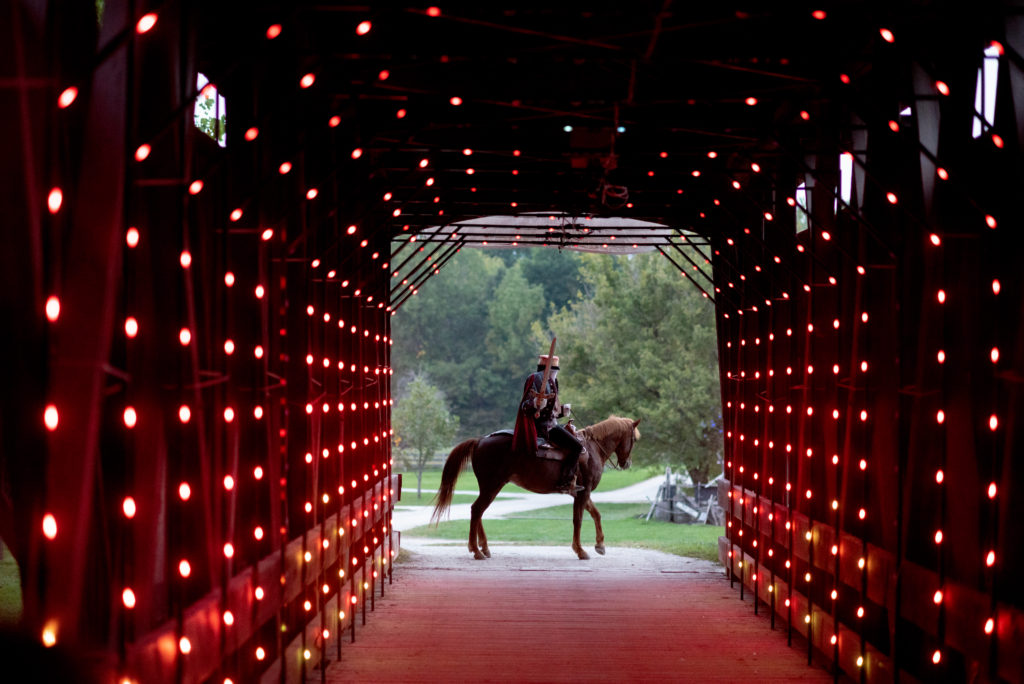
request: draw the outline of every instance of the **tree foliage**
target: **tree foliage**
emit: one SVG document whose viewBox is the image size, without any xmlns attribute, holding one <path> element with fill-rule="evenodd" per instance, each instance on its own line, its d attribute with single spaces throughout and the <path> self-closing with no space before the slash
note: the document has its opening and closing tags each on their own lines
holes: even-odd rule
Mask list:
<svg viewBox="0 0 1024 684">
<path fill-rule="evenodd" d="M 715 323 L 713 309 L 660 255 L 639 255 L 629 259 L 587 256 L 582 270 L 587 294 L 550 319 L 549 327 L 559 333 L 562 354 L 570 360 L 561 371 L 562 385 L 581 397 L 575 404 L 589 424 L 614 412 L 644 419 L 643 438 L 637 446 L 645 463 L 683 464 L 695 481 L 707 481 L 718 466 L 721 452 L 721 420 Z"/>
<path fill-rule="evenodd" d="M 424 377 L 418 375 L 407 384 L 405 394 L 396 401 L 392 414 L 392 420 L 395 432 L 393 439 L 396 449 L 405 466 L 414 468 L 417 476 L 417 498 L 421 497 L 422 472 L 437 450 L 450 445 L 455 436 L 459 421 L 458 417 L 450 414 L 443 394 Z"/>
</svg>

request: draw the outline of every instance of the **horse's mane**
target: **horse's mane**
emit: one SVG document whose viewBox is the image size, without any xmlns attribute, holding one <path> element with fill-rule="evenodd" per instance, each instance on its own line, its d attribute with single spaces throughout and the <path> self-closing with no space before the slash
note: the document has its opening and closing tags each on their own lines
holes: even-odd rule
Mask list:
<svg viewBox="0 0 1024 684">
<path fill-rule="evenodd" d="M 633 427 L 633 420 L 626 418 L 613 415 L 600 422 L 582 429 L 581 432 L 592 439 L 599 441 L 607 437 L 607 436 L 632 429 L 636 430 L 636 438 L 639 438 L 639 430 Z"/>
</svg>

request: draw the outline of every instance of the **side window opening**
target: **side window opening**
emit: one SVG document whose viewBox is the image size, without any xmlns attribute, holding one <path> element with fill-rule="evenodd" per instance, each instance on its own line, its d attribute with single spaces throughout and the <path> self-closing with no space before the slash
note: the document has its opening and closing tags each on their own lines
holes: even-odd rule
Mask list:
<svg viewBox="0 0 1024 684">
<path fill-rule="evenodd" d="M 221 147 L 226 147 L 227 143 L 226 128 L 226 99 L 218 93 L 216 87 L 201 71 L 197 76 L 196 86 L 199 93 L 196 98 L 194 109 L 194 123 L 197 128 L 211 138 Z"/>
</svg>

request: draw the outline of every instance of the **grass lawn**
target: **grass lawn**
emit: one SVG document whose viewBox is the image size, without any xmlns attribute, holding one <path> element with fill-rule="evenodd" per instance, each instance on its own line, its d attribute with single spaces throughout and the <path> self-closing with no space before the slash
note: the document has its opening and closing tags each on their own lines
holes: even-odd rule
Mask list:
<svg viewBox="0 0 1024 684">
<path fill-rule="evenodd" d="M 415 491 L 404 494 L 402 500 L 397 503 L 397 507 L 410 506 L 433 506 L 435 502 L 434 498 L 437 492 L 423 492 L 422 498 L 417 499 Z M 453 496 L 452 504 L 471 504 L 478 496 L 474 494 L 457 494 Z M 500 494 L 495 500 L 512 498 Z"/>
<path fill-rule="evenodd" d="M 20 583 L 20 577 L 17 565 L 9 550 L 0 542 L 2 549 L 2 560 L 0 560 L 0 625 L 12 625 L 20 621 L 22 610 L 22 603 Z"/>
<path fill-rule="evenodd" d="M 625 487 L 664 473 L 664 468 L 659 466 L 648 466 L 624 470 L 615 470 L 609 467 L 605 469 L 597 491 L 608 491 Z M 412 471 L 403 472 L 403 490 L 400 505 L 421 505 L 416 503 L 416 473 Z M 440 488 L 441 470 L 429 470 L 423 472 L 422 481 L 423 501 L 433 496 Z M 477 482 L 471 470 L 467 469 L 460 474 L 456 484 L 456 490 L 477 490 Z M 502 491 L 508 493 L 523 493 L 526 491 L 509 483 Z"/>
<path fill-rule="evenodd" d="M 674 554 L 718 562 L 718 537 L 724 534 L 724 527 L 705 525 L 684 525 L 643 519 L 650 507 L 646 504 L 606 504 L 599 505 L 607 545 L 654 549 Z M 572 536 L 572 505 L 561 505 L 553 507 L 522 512 L 506 518 L 493 519 L 483 518 L 488 540 L 541 545 L 570 545 Z M 441 522 L 437 527 L 423 526 L 404 531 L 404 535 L 460 540 L 468 539 L 469 520 Z M 587 548 L 595 544 L 595 529 L 589 515 L 585 513 L 581 530 L 581 543 Z"/>
</svg>

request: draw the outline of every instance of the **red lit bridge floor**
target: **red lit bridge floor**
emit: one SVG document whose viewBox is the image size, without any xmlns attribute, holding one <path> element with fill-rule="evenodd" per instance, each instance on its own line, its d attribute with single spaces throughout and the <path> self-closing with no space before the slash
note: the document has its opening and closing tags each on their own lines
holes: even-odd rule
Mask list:
<svg viewBox="0 0 1024 684">
<path fill-rule="evenodd" d="M 580 562 L 568 548 L 492 545 L 492 560 L 473 561 L 463 545 L 434 545 L 425 540 L 404 538 L 403 556 L 395 567 L 394 580 L 363 625 L 356 628 L 356 643 L 343 640 L 341 661 L 328 665 L 326 682 L 569 682 L 573 681 L 824 682 L 833 680 L 823 668 L 806 664 L 806 652 L 787 646 L 784 627 L 770 630 L 767 615 L 754 615 L 751 600 L 741 601 L 717 564 L 636 549 L 610 548 L 607 555 Z M 307 681 L 321 681 L 322 672 L 310 672 Z"/>
</svg>

